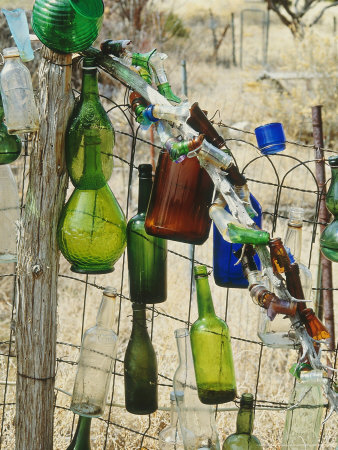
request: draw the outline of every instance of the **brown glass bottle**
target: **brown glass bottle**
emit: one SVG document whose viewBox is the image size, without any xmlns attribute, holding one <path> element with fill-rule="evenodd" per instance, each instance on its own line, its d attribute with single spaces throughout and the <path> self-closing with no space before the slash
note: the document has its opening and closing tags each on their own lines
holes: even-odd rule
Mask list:
<svg viewBox="0 0 338 450">
<path fill-rule="evenodd" d="M 182 162 L 178 164 L 171 161 L 168 152 L 162 151 L 159 156 L 155 176 L 153 188 L 148 208 L 145 224 L 145 229 L 148 234 L 171 240 L 194 244 L 203 244 L 208 239 L 211 223 L 208 212 L 212 200 L 213 190 L 213 182 L 205 170 L 200 167 L 197 158 L 187 158 Z"/>
</svg>

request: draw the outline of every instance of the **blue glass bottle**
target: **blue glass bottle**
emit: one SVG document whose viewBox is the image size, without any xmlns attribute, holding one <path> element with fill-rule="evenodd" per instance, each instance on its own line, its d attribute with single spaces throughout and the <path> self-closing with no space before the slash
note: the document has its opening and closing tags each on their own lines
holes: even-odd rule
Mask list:
<svg viewBox="0 0 338 450">
<path fill-rule="evenodd" d="M 248 282 L 243 273 L 241 265 L 242 264 L 234 265 L 238 260 L 233 253 L 243 246 L 240 244 L 233 244 L 224 240 L 215 225 L 213 225 L 213 273 L 215 282 L 218 286 L 236 288 L 248 288 Z M 262 209 L 260 205 L 253 195 L 250 194 L 251 203 L 257 214 L 253 219 L 257 226 L 262 227 Z M 255 255 L 255 261 L 259 271 L 261 267 L 259 259 L 257 255 Z M 225 211 L 230 212 L 228 205 Z"/>
</svg>

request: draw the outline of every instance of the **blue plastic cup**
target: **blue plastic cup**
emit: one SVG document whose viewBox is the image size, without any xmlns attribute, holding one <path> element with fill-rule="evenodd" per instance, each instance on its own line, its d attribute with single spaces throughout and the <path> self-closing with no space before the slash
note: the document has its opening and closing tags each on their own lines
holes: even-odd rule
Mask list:
<svg viewBox="0 0 338 450">
<path fill-rule="evenodd" d="M 280 123 L 270 123 L 256 128 L 255 133 L 257 141 L 258 146 L 262 154 L 266 155 L 273 154 L 283 151 L 286 147 L 285 146 L 286 139 L 282 124 Z"/>
</svg>

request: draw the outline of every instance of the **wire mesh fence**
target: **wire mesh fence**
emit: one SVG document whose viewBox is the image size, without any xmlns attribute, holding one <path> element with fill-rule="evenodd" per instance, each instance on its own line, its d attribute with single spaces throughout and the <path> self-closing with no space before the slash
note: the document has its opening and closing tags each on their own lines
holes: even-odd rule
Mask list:
<svg viewBox="0 0 338 450">
<path fill-rule="evenodd" d="M 174 333 L 175 328 L 189 327 L 198 315 L 191 269 L 193 263 L 204 263 L 212 271 L 212 231 L 205 245 L 196 246 L 193 255 L 188 244 L 168 241 L 168 298 L 164 304 L 147 307 L 148 329 L 158 358 L 159 410 L 150 416 L 134 416 L 124 410 L 123 360 L 131 329 L 131 309 L 125 253 L 116 265 L 113 274 L 95 276 L 72 274 L 67 262 L 61 258 L 58 288 L 58 317 L 57 370 L 55 386 L 54 437 L 55 449 L 67 448 L 74 432 L 75 416 L 69 409 L 71 395 L 81 340 L 84 331 L 95 323 L 95 317 L 103 288 L 108 285 L 116 287 L 119 293 L 119 304 L 116 330 L 119 337 L 119 347 L 106 409 L 103 417 L 92 421 L 92 448 L 113 449 L 158 448 L 158 432 L 168 423 L 169 394 L 172 389 L 172 379 L 178 363 Z M 275 236 L 284 236 L 289 206 L 302 206 L 305 211 L 303 234 L 302 260 L 309 266 L 313 275 L 313 302 L 318 301 L 322 288 L 320 284 L 318 210 L 321 193 L 316 182 L 314 146 L 298 142 L 288 142 L 286 152 L 264 158 L 258 151 L 253 140 L 253 133 L 230 127 L 220 120 L 213 119 L 221 133 L 226 132 L 226 141 L 239 167 L 248 179 L 250 190 L 263 206 L 263 228 Z M 289 396 L 295 380 L 287 371 L 298 358 L 298 351 L 267 348 L 258 340 L 257 333 L 259 308 L 251 302 L 248 291 L 217 287 L 210 276 L 211 287 L 216 313 L 227 321 L 231 334 L 238 393 L 253 392 L 256 400 L 255 432 L 266 449 L 279 448 Z M 109 184 L 128 219 L 136 213 L 137 193 L 137 166 L 150 160 L 150 146 L 154 147 L 157 152 L 164 151 L 158 141 L 151 142 L 148 132 L 141 132 L 134 120 L 128 102 L 128 91 L 119 90 L 120 101 L 116 102 L 107 97 L 101 97 L 115 128 L 116 138 L 114 171 Z M 16 356 L 15 347 L 15 297 L 16 269 L 12 264 L 0 267 L 1 298 L 0 329 L 1 449 L 14 449 Z M 215 410 L 220 440 L 234 431 L 236 414 L 239 404 L 239 398 L 234 402 L 219 406 Z M 27 139 L 24 143 L 24 155 L 12 166 L 21 194 L 21 215 L 24 209 L 30 153 L 30 143 Z M 319 448 L 335 448 L 335 418 L 331 418 L 322 428 Z M 329 358 L 333 366 L 337 367 L 337 346 L 334 352 L 323 349 L 323 359 Z M 338 287 L 335 283 L 333 290 L 336 304 Z M 336 150 L 324 149 L 325 158 Z M 68 194 L 74 190 L 70 184 Z"/>
</svg>

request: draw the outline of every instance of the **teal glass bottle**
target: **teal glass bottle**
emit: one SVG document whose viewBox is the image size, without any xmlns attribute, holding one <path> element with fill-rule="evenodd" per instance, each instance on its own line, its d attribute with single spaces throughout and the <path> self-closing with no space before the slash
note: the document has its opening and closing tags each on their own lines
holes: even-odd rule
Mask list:
<svg viewBox="0 0 338 450">
<path fill-rule="evenodd" d="M 216 316 L 213 305 L 206 266 L 198 265 L 194 269 L 196 284 L 198 308 L 198 320 L 194 322 L 191 328 L 190 334 L 198 394 L 201 402 L 207 404 L 215 404 L 228 402 L 233 400 L 236 396 L 236 384 L 230 337 L 228 326 L 223 320 Z"/>
<path fill-rule="evenodd" d="M 338 155 L 327 158 L 331 169 L 332 176 L 331 179 L 331 183 L 328 191 L 326 197 L 326 205 L 328 210 L 332 213 L 334 217 L 332 222 L 326 227 L 321 236 L 320 242 L 321 248 L 322 253 L 330 260 L 334 262 L 338 262 Z"/>
<path fill-rule="evenodd" d="M 236 433 L 231 435 L 224 441 L 222 449 L 225 450 L 259 450 L 263 448 L 258 438 L 252 435 L 254 418 L 254 411 L 253 404 L 254 402 L 253 395 L 249 393 L 244 393 L 241 397 L 240 403 L 240 407 L 237 418 L 236 429 Z"/>
<path fill-rule="evenodd" d="M 1 96 L 0 97 L 0 164 L 8 164 L 16 160 L 20 156 L 21 150 L 21 141 L 18 136 L 9 134 L 6 126 L 3 121 L 4 119 L 4 111 Z"/>
<path fill-rule="evenodd" d="M 160 303 L 166 301 L 167 291 L 167 241 L 163 239 L 153 236 L 147 234 L 144 226 L 146 213 L 152 187 L 152 166 L 149 164 L 141 164 L 138 169 L 139 171 L 139 186 L 138 213 L 128 222 L 127 229 L 127 246 L 129 275 L 130 297 L 132 302 L 148 304 Z"/>
<path fill-rule="evenodd" d="M 133 323 L 131 336 L 126 350 L 124 362 L 125 400 L 125 404 L 127 411 L 133 414 L 142 415 L 150 414 L 156 411 L 158 407 L 157 368 L 157 362 L 156 355 L 147 331 L 146 320 L 146 308 L 144 304 L 132 303 L 133 313 Z"/>
<path fill-rule="evenodd" d="M 126 245 L 126 221 L 123 213 L 107 182 L 111 175 L 113 167 L 114 130 L 99 100 L 97 78 L 97 69 L 93 66 L 95 62 L 93 58 L 84 58 L 83 79 L 81 98 L 70 119 L 66 135 L 66 157 L 69 174 L 76 188 L 62 211 L 58 226 L 57 236 L 59 248 L 67 260 L 72 264 L 71 270 L 79 273 L 96 274 L 112 272 L 114 265 L 122 254 Z"/>
<path fill-rule="evenodd" d="M 67 450 L 91 450 L 90 441 L 90 434 L 91 418 L 83 416 L 79 416 L 77 427 L 73 438 L 70 444 L 67 448 Z"/>
</svg>

